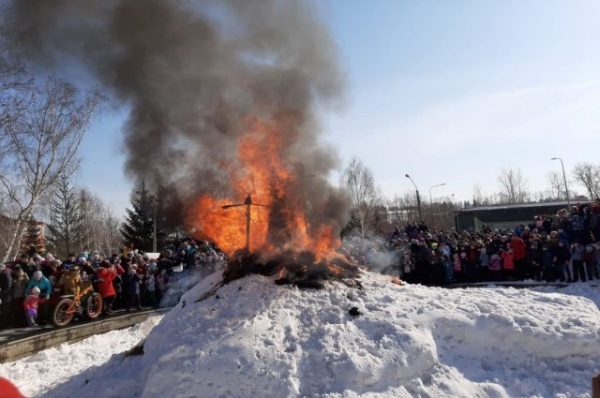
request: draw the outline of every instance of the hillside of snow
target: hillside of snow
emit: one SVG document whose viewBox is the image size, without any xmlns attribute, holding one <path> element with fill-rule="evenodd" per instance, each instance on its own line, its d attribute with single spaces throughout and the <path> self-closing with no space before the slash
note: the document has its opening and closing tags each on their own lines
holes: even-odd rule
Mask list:
<svg viewBox="0 0 600 398">
<path fill-rule="evenodd" d="M 540 291 L 506 288 L 446 289 L 410 285 L 398 286 L 382 275 L 361 273 L 362 288 L 350 287 L 338 282 L 329 283 L 323 290 L 302 289 L 292 286 L 277 286 L 267 277 L 251 276 L 218 288 L 221 273 L 215 273 L 190 290 L 148 335 L 144 345 L 144 355 L 125 357 L 121 354 L 115 355 L 107 362 L 38 392 L 36 396 L 63 398 L 85 396 L 98 398 L 135 397 L 333 397 L 590 397 L 590 377 L 600 370 L 600 289 L 583 284 L 564 289 L 545 288 Z M 360 314 L 354 317 L 348 311 L 355 306 Z"/>
</svg>

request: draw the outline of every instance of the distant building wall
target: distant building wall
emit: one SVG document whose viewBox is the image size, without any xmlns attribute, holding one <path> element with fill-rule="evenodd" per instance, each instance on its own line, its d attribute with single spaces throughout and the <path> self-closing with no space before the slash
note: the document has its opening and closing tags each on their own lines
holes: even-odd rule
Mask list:
<svg viewBox="0 0 600 398">
<path fill-rule="evenodd" d="M 457 231 L 463 231 L 469 229 L 479 230 L 485 225 L 494 229 L 500 229 L 513 228 L 521 224 L 529 225 L 537 215 L 556 214 L 559 210 L 567 208 L 568 202 L 549 202 L 547 203 L 535 203 L 516 205 L 483 206 L 466 209 L 455 212 L 455 223 Z"/>
</svg>

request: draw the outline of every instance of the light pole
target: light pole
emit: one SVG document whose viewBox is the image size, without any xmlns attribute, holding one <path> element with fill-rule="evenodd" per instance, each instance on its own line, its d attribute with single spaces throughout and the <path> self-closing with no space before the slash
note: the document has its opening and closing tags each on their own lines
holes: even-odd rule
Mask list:
<svg viewBox="0 0 600 398">
<path fill-rule="evenodd" d="M 566 176 L 563 160 L 561 158 L 557 157 L 554 157 L 550 159 L 553 160 L 559 160 L 561 164 L 562 171 L 564 183 L 565 185 L 565 189 L 567 201 L 567 205 L 570 210 L 570 198 L 568 186 Z"/>
<path fill-rule="evenodd" d="M 419 218 L 419 221 L 422 221 L 422 217 L 421 202 L 419 191 L 415 183 L 412 179 L 409 174 L 405 174 L 405 177 L 409 179 L 415 188 L 416 192 L 417 202 Z"/>
<path fill-rule="evenodd" d="M 430 187 L 429 192 L 430 206 L 432 206 L 432 189 L 438 187 L 444 186 L 447 184 L 445 183 L 439 183 L 441 184 L 434 185 Z"/>
</svg>

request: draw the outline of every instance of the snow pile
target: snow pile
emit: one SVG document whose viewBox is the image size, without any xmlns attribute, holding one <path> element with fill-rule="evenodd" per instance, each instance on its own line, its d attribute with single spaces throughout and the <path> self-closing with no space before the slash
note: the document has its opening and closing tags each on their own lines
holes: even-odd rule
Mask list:
<svg viewBox="0 0 600 398">
<path fill-rule="evenodd" d="M 600 312 L 597 305 L 598 289 L 582 283 L 570 291 L 553 290 L 548 292 L 505 288 L 450 289 L 391 284 L 389 277 L 367 273 L 361 275 L 362 290 L 331 282 L 324 290 L 302 290 L 292 286 L 277 286 L 267 278 L 259 276 L 248 277 L 219 287 L 220 273 L 214 273 L 181 297 L 181 301 L 147 336 L 143 356 L 127 357 L 116 355 L 105 364 L 73 377 L 42 396 L 63 398 L 85 396 L 100 398 L 133 397 L 365 397 L 491 397 L 590 396 L 590 377 L 600 370 Z M 351 308 L 358 309 L 357 317 L 348 313 Z M 55 366 L 49 362 L 43 377 Z M 24 381 L 9 374 L 21 387 Z"/>
<path fill-rule="evenodd" d="M 115 354 L 121 353 L 130 349 L 144 339 L 153 328 L 159 323 L 163 316 L 159 315 L 150 317 L 142 323 L 126 329 L 113 331 L 100 335 L 96 335 L 77 343 L 70 345 L 65 343 L 56 348 L 47 349 L 29 357 L 13 363 L 0 364 L 0 376 L 15 382 L 23 394 L 29 397 L 38 396 L 47 391 L 66 382 L 71 378 L 89 369 L 104 364 Z"/>
</svg>

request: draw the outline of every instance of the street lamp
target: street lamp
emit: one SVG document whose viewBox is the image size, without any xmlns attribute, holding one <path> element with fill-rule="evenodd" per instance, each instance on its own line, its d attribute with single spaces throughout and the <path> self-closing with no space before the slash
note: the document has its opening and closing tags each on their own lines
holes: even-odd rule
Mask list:
<svg viewBox="0 0 600 398">
<path fill-rule="evenodd" d="M 570 207 L 570 198 L 568 186 L 566 176 L 563 160 L 561 158 L 557 157 L 554 157 L 550 159 L 553 160 L 559 160 L 561 164 L 562 171 L 564 183 L 565 185 L 565 189 L 567 201 L 567 205 L 569 209 Z"/>
<path fill-rule="evenodd" d="M 409 174 L 405 174 L 405 177 L 409 179 L 415 188 L 416 192 L 417 202 L 418 208 L 419 220 L 422 221 L 422 217 L 421 202 L 419 191 L 415 183 L 412 179 Z"/>
<path fill-rule="evenodd" d="M 432 206 L 432 189 L 438 187 L 444 186 L 447 184 L 445 183 L 441 183 L 436 185 L 431 186 L 429 190 L 430 206 Z"/>
</svg>

